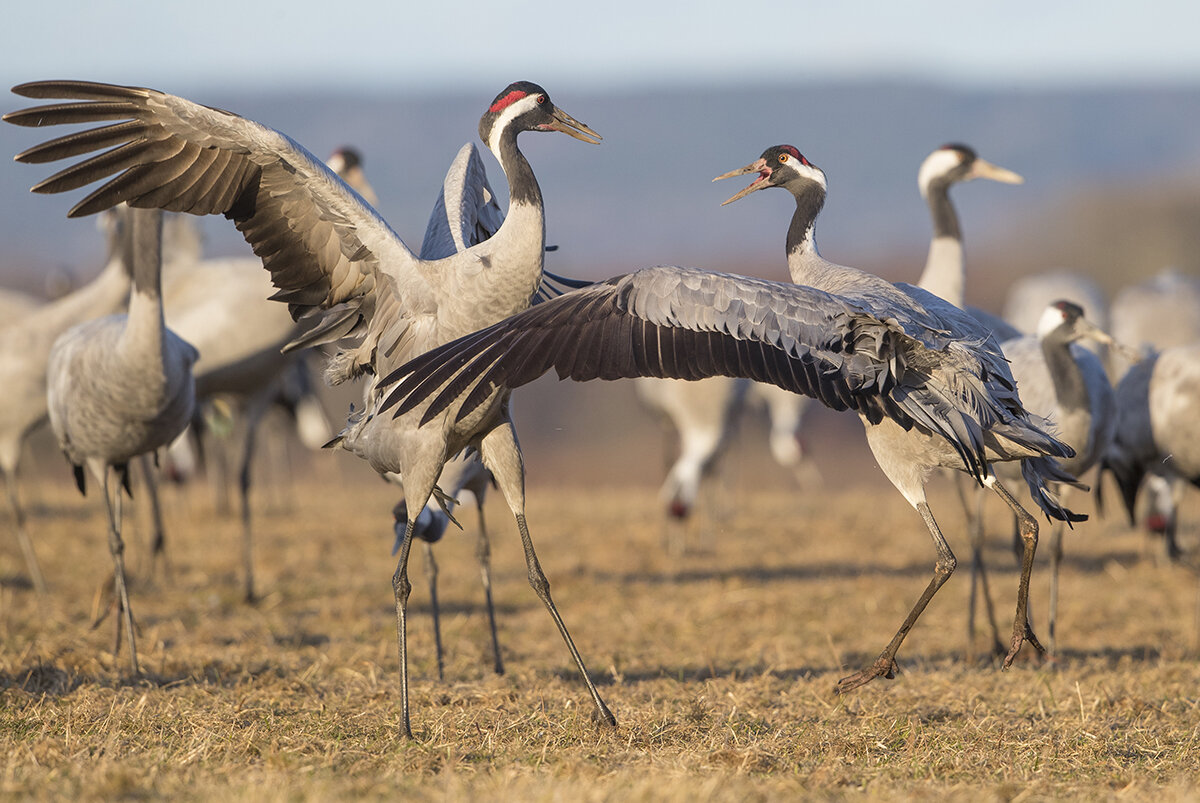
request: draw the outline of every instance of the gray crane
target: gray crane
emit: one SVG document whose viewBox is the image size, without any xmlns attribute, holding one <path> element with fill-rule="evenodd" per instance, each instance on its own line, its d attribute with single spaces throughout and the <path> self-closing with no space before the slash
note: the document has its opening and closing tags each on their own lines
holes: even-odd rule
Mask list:
<svg viewBox="0 0 1200 803">
<path fill-rule="evenodd" d="M 1009 184 L 1021 184 L 1025 180 L 1019 174 L 984 160 L 970 146 L 959 143 L 950 143 L 937 148 L 924 159 L 918 171 L 918 187 L 929 208 L 933 229 L 926 265 L 916 285 L 962 309 L 967 309 L 965 301 L 965 259 L 959 218 L 948 193 L 955 184 L 982 178 Z"/>
<path fill-rule="evenodd" d="M 119 245 L 127 224 L 122 208 L 104 216 L 108 255 L 105 266 L 93 280 L 60 298 L 29 311 L 18 319 L 8 320 L 0 327 L 0 404 L 0 470 L 4 475 L 16 536 L 34 587 L 40 592 L 45 590 L 46 584 L 28 533 L 18 487 L 19 467 L 26 438 L 47 419 L 46 367 L 51 349 L 56 339 L 74 325 L 90 319 L 112 314 L 124 308 L 129 299 L 130 277 Z"/>
<path fill-rule="evenodd" d="M 1111 308 L 1111 333 L 1117 341 L 1135 348 L 1145 355 L 1184 345 L 1200 342 L 1200 279 L 1185 274 L 1174 268 L 1167 268 L 1145 281 L 1122 288 L 1115 296 Z M 1144 478 L 1147 504 L 1144 522 L 1150 532 L 1163 535 L 1167 558 L 1174 560 L 1181 554 L 1174 538 L 1178 503 L 1182 496 L 1184 485 L 1171 480 L 1161 472 L 1148 472 Z M 1109 373 L 1114 382 L 1119 382 L 1135 361 L 1117 350 L 1108 354 Z"/>
<path fill-rule="evenodd" d="M 527 81 L 510 84 L 494 99 L 480 120 L 479 135 L 501 164 L 510 188 L 510 206 L 503 224 L 493 237 L 443 260 L 425 261 L 414 255 L 373 209 L 318 159 L 284 135 L 250 120 L 151 89 L 72 81 L 47 81 L 20 85 L 12 91 L 26 97 L 69 101 L 7 113 L 3 119 L 26 127 L 73 123 L 106 123 L 29 149 L 16 157 L 22 162 L 48 162 L 112 148 L 65 169 L 34 186 L 37 192 L 57 192 L 105 182 L 70 210 L 69 216 L 87 215 L 127 199 L 132 205 L 228 216 L 252 246 L 279 289 L 272 298 L 287 303 L 294 318 L 310 314 L 313 326 L 291 345 L 301 347 L 344 341 L 327 363 L 326 379 L 335 383 L 365 375 L 383 377 L 415 355 L 528 307 L 541 281 L 545 240 L 542 195 L 530 165 L 516 145 L 520 131 L 558 131 L 594 145 L 601 137 L 554 105 L 543 88 Z M 395 473 L 402 477 L 409 519 L 393 579 L 402 688 L 402 735 L 411 738 L 406 639 L 407 603 L 411 588 L 406 569 L 415 519 L 433 492 L 443 464 L 463 449 L 460 433 L 417 427 L 415 420 L 374 416 L 382 395 L 376 386 L 365 409 L 354 412 L 335 443 L 363 458 L 380 474 Z M 486 431 L 479 448 L 517 520 L 531 584 L 552 617 L 587 686 L 598 718 L 615 726 L 615 720 L 601 698 L 552 599 L 525 521 L 523 472 L 511 425 Z"/>
<path fill-rule="evenodd" d="M 1117 385 L 1116 394 L 1119 418 L 1114 441 L 1101 463 L 1101 471 L 1110 471 L 1115 477 L 1132 526 L 1138 490 L 1149 477 L 1157 477 L 1168 490 L 1169 503 L 1164 513 L 1163 531 L 1167 556 L 1174 561 L 1182 554 L 1176 539 L 1179 503 L 1188 483 L 1200 489 L 1200 342 L 1166 348 L 1132 365 Z"/>
<path fill-rule="evenodd" d="M 432 545 L 439 542 L 454 519 L 453 511 L 463 490 L 470 492 L 475 500 L 479 523 L 476 551 L 485 598 L 495 674 L 504 674 L 491 587 L 490 543 L 483 511 L 487 490 L 493 480 L 475 452 L 458 455 L 445 465 L 436 485 L 441 494 L 416 514 L 413 538 L 424 544 L 439 681 L 444 679 L 444 656 L 437 589 L 438 569 Z M 420 254 L 421 259 L 432 260 L 453 256 L 493 236 L 503 223 L 504 217 L 486 175 L 486 169 L 477 148 L 467 142 L 452 161 L 430 216 Z M 344 146 L 333 153 L 325 163 L 365 199 L 374 204 L 378 198 L 364 171 L 362 156 L 355 148 Z M 393 507 L 394 555 L 401 548 L 408 519 L 407 503 L 402 500 Z M 539 293 L 552 292 L 552 280 L 569 281 L 543 271 L 543 283 Z M 402 486 L 402 477 L 387 473 L 386 479 Z"/>
<path fill-rule="evenodd" d="M 1061 460 L 1062 469 L 1079 478 L 1099 461 L 1111 444 L 1117 423 L 1116 400 L 1101 359 L 1080 343 L 1089 340 L 1111 348 L 1117 346 L 1109 335 L 1085 317 L 1083 308 L 1068 300 L 1060 300 L 1046 306 L 1035 334 L 1002 342 L 1001 348 L 1009 361 L 1026 409 L 1052 422 L 1056 436 L 1074 450 L 1075 456 Z M 1056 647 L 1056 624 L 1063 532 L 1062 524 L 1058 521 L 1052 529 L 1050 547 L 1051 574 L 1048 620 L 1048 643 L 1052 653 Z M 996 470 L 1003 479 L 1014 479 L 1014 473 L 1010 466 L 1002 466 Z M 1064 488 L 1059 496 L 1063 499 L 1070 489 Z"/>
<path fill-rule="evenodd" d="M 1059 506 L 1046 483 L 1072 481 L 1051 458 L 1072 455 L 1071 449 L 1047 434 L 1022 407 L 1005 360 L 994 340 L 958 308 L 916 287 L 890 284 L 869 274 L 825 262 L 815 248 L 815 220 L 826 198 L 826 176 L 791 146 L 775 146 L 747 166 L 717 178 L 757 173 L 755 181 L 725 203 L 770 186 L 791 191 L 797 204 L 786 242 L 793 285 L 676 267 L 651 268 L 574 291 L 416 358 L 382 380 L 390 390 L 380 411 L 450 435 L 454 443 L 487 445 L 494 432 L 505 430 L 508 394 L 551 369 L 576 381 L 661 376 L 694 380 L 713 375 L 742 376 L 813 396 L 834 409 L 854 409 L 863 420 L 872 450 L 885 474 L 923 517 L 938 553 L 934 576 L 889 644 L 871 665 L 839 681 L 837 691 L 847 692 L 877 677 L 894 677 L 896 652 L 927 604 L 954 569 L 956 562 L 925 501 L 924 480 L 934 466 L 962 469 L 999 494 L 1021 518 L 1025 547 L 1008 666 L 1026 641 L 1042 649 L 1027 619 L 1028 588 L 1037 538 L 1037 523 L 991 472 L 990 462 L 1019 459 L 1034 499 L 1049 516 L 1082 519 Z"/>
<path fill-rule="evenodd" d="M 59 446 L 74 468 L 78 488 L 85 493 L 87 470 L 103 487 L 109 523 L 109 546 L 114 564 L 115 591 L 124 620 L 132 672 L 140 674 L 123 557 L 121 486 L 128 487 L 128 461 L 164 446 L 183 431 L 191 417 L 194 401 L 194 385 L 191 369 L 198 356 L 195 349 L 164 326 L 161 292 L 161 211 L 134 209 L 130 214 L 126 264 L 131 265 L 132 285 L 127 315 L 112 315 L 77 325 L 57 338 L 50 353 L 47 371 L 47 398 L 50 422 Z M 116 616 L 116 653 L 120 649 L 121 615 Z"/>
</svg>

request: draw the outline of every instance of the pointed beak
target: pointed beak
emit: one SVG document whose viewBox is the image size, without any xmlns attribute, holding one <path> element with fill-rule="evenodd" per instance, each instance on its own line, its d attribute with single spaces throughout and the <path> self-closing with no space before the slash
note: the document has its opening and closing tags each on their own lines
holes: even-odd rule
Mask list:
<svg viewBox="0 0 1200 803">
<path fill-rule="evenodd" d="M 1085 319 L 1081 318 L 1076 322 L 1075 331 L 1078 339 L 1086 338 L 1108 347 L 1118 353 L 1131 364 L 1139 363 L 1145 356 L 1138 350 L 1117 341 L 1109 334 L 1099 327 Z"/>
<path fill-rule="evenodd" d="M 1014 184 L 1024 184 L 1024 178 L 1015 172 L 991 163 L 977 157 L 971 169 L 970 178 L 984 178 L 1003 183 Z"/>
<path fill-rule="evenodd" d="M 755 191 L 767 187 L 766 179 L 770 177 L 771 172 L 766 163 L 766 159 L 760 158 L 755 162 L 743 167 L 715 177 L 712 181 L 720 180 L 752 173 L 759 173 L 759 175 L 751 184 L 722 203 L 723 206 L 738 200 Z"/>
<path fill-rule="evenodd" d="M 552 113 L 553 121 L 542 126 L 542 130 L 550 130 L 560 132 L 590 144 L 597 144 L 602 140 L 601 136 L 585 124 L 581 123 L 559 108 L 555 107 Z"/>
</svg>

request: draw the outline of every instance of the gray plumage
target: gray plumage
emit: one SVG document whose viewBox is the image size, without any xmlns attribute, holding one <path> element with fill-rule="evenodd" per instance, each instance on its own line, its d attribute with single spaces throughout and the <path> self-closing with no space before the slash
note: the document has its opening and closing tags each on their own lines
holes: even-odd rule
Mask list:
<svg viewBox="0 0 1200 803">
<path fill-rule="evenodd" d="M 444 656 L 437 589 L 438 571 L 433 549 L 452 522 L 460 527 L 452 515 L 460 496 L 466 490 L 475 500 L 479 526 L 476 551 L 484 593 L 490 632 L 494 672 L 504 674 L 491 588 L 490 544 L 483 512 L 487 491 L 493 480 L 475 452 L 460 453 L 445 464 L 438 478 L 436 497 L 412 517 L 415 522 L 412 537 L 424 544 L 439 681 L 444 679 Z M 493 236 L 503 223 L 504 215 L 496 202 L 477 148 L 468 142 L 459 151 L 449 168 L 429 219 L 420 254 L 422 259 L 431 260 L 449 257 L 466 250 Z M 365 174 L 360 153 L 355 149 L 343 146 L 334 153 L 326 163 L 364 198 L 373 199 L 377 197 Z M 395 540 L 393 555 L 402 548 L 409 517 L 407 503 L 402 499 L 393 509 Z M 384 474 L 386 479 L 403 487 L 402 477 L 395 474 Z M 372 403 L 368 388 L 366 404 Z M 548 286 L 544 274 L 541 286 Z"/>
<path fill-rule="evenodd" d="M 287 303 L 294 319 L 307 315 L 312 328 L 292 348 L 342 341 L 325 374 L 333 383 L 362 375 L 383 376 L 419 353 L 528 307 L 541 282 L 545 237 L 541 190 L 516 140 L 520 131 L 558 131 L 592 144 L 600 137 L 554 105 L 541 87 L 528 82 L 513 83 L 497 96 L 480 120 L 480 136 L 500 162 L 508 180 L 511 202 L 504 222 L 495 235 L 456 255 L 430 262 L 417 257 L 362 198 L 318 159 L 285 135 L 244 118 L 151 89 L 69 81 L 23 83 L 12 91 L 27 97 L 65 99 L 69 101 L 5 114 L 6 121 L 25 126 L 112 122 L 30 148 L 16 158 L 39 164 L 110 149 L 66 168 L 35 186 L 35 192 L 62 192 L 99 182 L 100 186 L 71 209 L 70 216 L 85 215 L 128 200 L 132 205 L 203 214 L 222 214 L 231 219 L 262 260 L 278 290 L 271 298 Z M 335 443 L 367 460 L 377 472 L 401 474 L 411 516 L 416 516 L 432 493 L 443 463 L 462 449 L 433 428 L 417 429 L 411 421 L 371 416 L 379 399 L 376 393 L 365 410 L 355 414 Z M 487 434 L 480 451 L 518 521 L 531 584 L 549 611 L 588 686 L 598 717 L 616 723 L 599 695 L 553 603 L 525 523 L 521 458 L 510 426 Z M 402 688 L 402 731 L 411 737 L 406 651 L 407 561 L 414 523 L 411 519 L 394 578 Z"/>
<path fill-rule="evenodd" d="M 760 176 L 730 202 L 764 187 L 781 186 L 791 191 L 798 205 L 788 235 L 789 266 L 795 286 L 677 267 L 651 268 L 572 292 L 417 358 L 383 380 L 396 383 L 382 409 L 448 433 L 452 443 L 467 446 L 503 422 L 509 392 L 554 368 L 560 377 L 579 381 L 654 376 L 694 380 L 712 375 L 743 376 L 817 398 L 834 409 L 854 409 L 866 424 L 869 443 L 886 475 L 924 517 L 939 553 L 936 574 L 894 638 L 872 666 L 839 682 L 842 692 L 894 671 L 894 656 L 908 631 L 956 563 L 924 501 L 924 478 L 934 466 L 959 468 L 995 489 L 1022 517 L 1026 548 L 1009 662 L 1026 639 L 1039 646 L 1026 618 L 1028 583 L 1036 540 L 1036 523 L 995 479 L 989 462 L 1023 459 L 1024 477 L 1047 514 L 1075 519 L 1046 493 L 1046 482 L 1070 479 L 1048 457 L 1071 455 L 1070 449 L 1042 431 L 1021 406 L 1008 366 L 994 340 L 959 309 L 916 287 L 889 284 L 874 276 L 825 262 L 816 251 L 813 228 L 825 196 L 825 176 L 791 146 L 776 146 L 754 163 L 719 178 L 755 172 Z"/>
<path fill-rule="evenodd" d="M 1165 545 L 1169 558 L 1176 559 L 1181 553 L 1176 538 L 1178 505 L 1187 484 L 1200 488 L 1200 346 L 1200 342 L 1166 349 L 1132 365 L 1118 384 L 1116 392 L 1119 419 L 1113 444 L 1103 458 L 1102 469 L 1110 471 L 1115 477 L 1132 526 L 1138 489 L 1154 476 L 1170 487 L 1170 499 L 1164 522 Z"/>
<path fill-rule="evenodd" d="M 30 433 L 47 420 L 47 364 L 53 343 L 71 327 L 87 320 L 115 313 L 127 305 L 131 280 L 120 243 L 126 223 L 124 209 L 108 213 L 102 220 L 105 224 L 108 254 L 104 268 L 93 280 L 59 299 L 42 305 L 0 325 L 0 402 L 0 466 L 5 478 L 9 502 L 14 518 L 16 535 L 35 589 L 45 590 L 45 582 L 25 526 L 25 515 L 19 501 L 18 476 L 24 442 Z"/>
<path fill-rule="evenodd" d="M 50 353 L 47 374 L 49 419 L 59 446 L 75 469 L 81 491 L 85 488 L 84 469 L 90 470 L 103 487 L 109 514 L 109 543 L 115 567 L 115 588 L 124 614 L 132 671 L 139 674 L 135 636 L 122 555 L 120 483 L 111 483 L 114 478 L 124 479 L 130 460 L 170 443 L 186 426 L 193 412 L 194 388 L 191 369 L 198 355 L 195 349 L 164 326 L 160 283 L 161 263 L 160 242 L 161 212 L 131 209 L 126 263 L 132 265 L 133 288 L 127 314 L 110 316 L 74 326 L 56 340 Z M 121 622 L 118 616 L 118 642 Z"/>
<path fill-rule="evenodd" d="M 1116 400 L 1101 359 L 1079 343 L 1088 340 L 1110 346 L 1113 340 L 1101 329 L 1085 317 L 1081 307 L 1067 300 L 1059 300 L 1046 307 L 1037 328 L 1037 334 L 1003 342 L 1001 347 L 1010 362 L 1023 401 L 1030 412 L 1043 417 L 1053 424 L 1055 436 L 1074 450 L 1074 457 L 1061 459 L 1061 466 L 1071 475 L 1079 477 L 1097 463 L 1111 444 L 1117 424 Z M 1050 650 L 1055 650 L 1059 570 L 1061 565 L 1063 529 L 1060 521 L 1053 527 L 1051 538 L 1051 587 L 1048 624 Z M 1014 473 L 1006 465 L 996 471 L 1004 479 L 1015 479 Z"/>
</svg>

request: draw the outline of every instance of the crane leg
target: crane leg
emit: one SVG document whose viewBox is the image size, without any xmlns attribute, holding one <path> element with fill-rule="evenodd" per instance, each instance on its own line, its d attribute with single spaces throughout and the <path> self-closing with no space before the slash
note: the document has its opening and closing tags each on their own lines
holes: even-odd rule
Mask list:
<svg viewBox="0 0 1200 803">
<path fill-rule="evenodd" d="M 431 604 L 433 629 L 435 639 L 438 679 L 444 682 L 444 658 L 443 645 L 440 626 L 440 616 L 437 589 L 438 567 L 436 562 L 432 542 L 423 542 L 425 547 L 427 580 L 429 584 Z"/>
<path fill-rule="evenodd" d="M 478 507 L 479 527 L 479 534 L 476 547 L 476 554 L 479 562 L 488 618 L 494 662 L 494 672 L 499 675 L 503 675 L 505 671 L 500 649 L 492 591 L 490 559 L 490 542 L 484 518 L 483 502 L 478 493 L 476 497 Z"/>
<path fill-rule="evenodd" d="M 250 498 L 251 484 L 251 470 L 256 443 L 257 430 L 265 411 L 265 402 L 259 401 L 254 404 L 253 409 L 247 410 L 245 417 L 245 431 L 239 475 L 239 489 L 241 508 L 242 536 L 243 588 L 244 601 L 251 604 L 257 599 L 254 580 L 252 518 Z"/>
<path fill-rule="evenodd" d="M 121 634 L 122 618 L 126 629 L 132 670 L 135 676 L 141 675 L 137 654 L 134 624 L 129 599 L 123 552 L 124 546 L 121 534 L 122 510 L 121 488 L 119 484 L 111 488 L 111 480 L 115 475 L 116 470 L 110 467 L 104 467 L 104 491 L 109 523 L 109 545 L 114 564 L 114 577 L 118 602 L 122 610 L 116 622 L 116 643 L 113 654 L 119 652 Z"/>
<path fill-rule="evenodd" d="M 966 518 L 972 553 L 970 590 L 968 603 L 967 636 L 967 659 L 973 661 L 976 636 L 975 623 L 978 597 L 982 595 L 985 611 L 993 642 L 993 654 L 1003 656 L 1006 650 L 999 636 L 999 630 L 992 601 L 983 554 L 985 535 L 983 512 L 983 495 L 977 492 L 973 505 L 968 499 L 964 473 L 955 471 L 953 475 L 955 487 Z"/>
<path fill-rule="evenodd" d="M 19 503 L 17 484 L 17 473 L 14 467 L 13 471 L 5 472 L 5 477 L 9 502 L 13 515 L 17 541 L 25 562 L 33 587 L 38 594 L 46 594 L 47 586 L 31 540 L 28 534 L 24 512 Z"/>
<path fill-rule="evenodd" d="M 1041 654 L 1045 654 L 1045 649 L 1034 633 L 1029 620 L 1029 586 L 1038 538 L 1038 526 L 1036 521 L 992 474 L 986 482 L 1009 505 L 1017 519 L 1019 532 L 1023 546 L 1016 610 L 1010 647 L 1003 664 L 1004 668 L 1009 668 L 1024 642 L 1028 641 Z"/>
<path fill-rule="evenodd" d="M 957 561 L 932 515 L 926 502 L 922 501 L 915 505 L 923 518 L 932 537 L 937 555 L 933 577 L 886 648 L 871 665 L 856 673 L 841 679 L 835 687 L 835 693 L 845 693 L 861 686 L 878 677 L 894 678 L 896 669 L 895 655 L 909 632 L 932 598 L 954 571 Z"/>
<path fill-rule="evenodd" d="M 551 597 L 550 586 L 537 557 L 524 515 L 524 470 L 511 422 L 506 421 L 483 436 L 480 445 L 480 452 L 485 464 L 491 471 L 515 516 L 522 541 L 530 584 L 549 612 L 587 686 L 595 707 L 594 715 L 597 721 L 615 727 L 617 721 L 600 696 L 572 639 Z"/>
<path fill-rule="evenodd" d="M 170 569 L 165 550 L 165 530 L 158 490 L 156 471 L 152 456 L 148 453 L 141 456 L 139 461 L 146 486 L 151 508 L 153 533 L 151 545 L 151 556 L 152 566 L 156 570 L 161 559 L 165 574 L 169 574 Z"/>
<path fill-rule="evenodd" d="M 409 683 L 407 653 L 407 607 L 411 586 L 407 572 L 407 564 L 413 538 L 415 523 L 410 509 L 410 515 L 400 547 L 398 564 L 392 580 L 396 608 L 398 649 L 401 674 L 402 716 L 402 734 L 405 738 L 413 739 L 409 707 Z"/>
<path fill-rule="evenodd" d="M 1056 522 L 1051 534 L 1050 555 L 1051 572 L 1049 593 L 1047 630 L 1048 638 L 1048 648 L 1051 655 L 1057 654 L 1056 630 L 1059 589 L 1059 576 L 1063 554 L 1063 524 Z"/>
</svg>

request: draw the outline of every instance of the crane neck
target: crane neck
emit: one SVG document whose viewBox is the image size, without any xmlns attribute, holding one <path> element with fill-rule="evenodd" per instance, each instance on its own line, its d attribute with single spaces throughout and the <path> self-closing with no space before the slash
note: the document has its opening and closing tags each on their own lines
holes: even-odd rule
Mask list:
<svg viewBox="0 0 1200 803">
<path fill-rule="evenodd" d="M 131 209 L 127 226 L 127 234 L 122 244 L 124 261 L 132 279 L 132 285 L 125 336 L 126 347 L 133 344 L 160 352 L 163 338 L 164 320 L 161 296 L 162 214 L 159 210 Z"/>
<path fill-rule="evenodd" d="M 951 238 L 961 241 L 961 230 L 957 213 L 949 197 L 949 192 L 952 182 L 946 178 L 942 177 L 930 181 L 926 189 L 925 195 L 932 219 L 934 239 L 943 238 Z"/>
<path fill-rule="evenodd" d="M 1070 412 L 1090 410 L 1090 398 L 1082 369 L 1072 353 L 1070 337 L 1055 330 L 1040 338 L 1040 345 L 1052 380 L 1059 409 Z"/>
<path fill-rule="evenodd" d="M 933 233 L 924 269 L 918 281 L 918 286 L 961 308 L 965 305 L 965 260 L 958 218 L 948 193 L 951 182 L 945 179 L 934 179 L 925 189 L 925 195 L 930 211 L 933 227 Z"/>
<path fill-rule="evenodd" d="M 817 191 L 816 185 L 806 182 L 805 186 L 798 191 L 793 189 L 796 206 L 788 231 L 786 243 L 786 254 L 793 281 L 808 284 L 804 279 L 804 266 L 809 263 L 822 262 L 815 238 L 815 223 L 825 201 L 824 191 Z"/>
<path fill-rule="evenodd" d="M 544 206 L 541 191 L 530 165 L 517 146 L 517 137 L 518 131 L 509 125 L 499 131 L 488 144 L 489 148 L 498 160 L 504 172 L 509 187 L 510 199 L 510 206 L 521 204 L 535 207 L 540 209 Z"/>
</svg>

